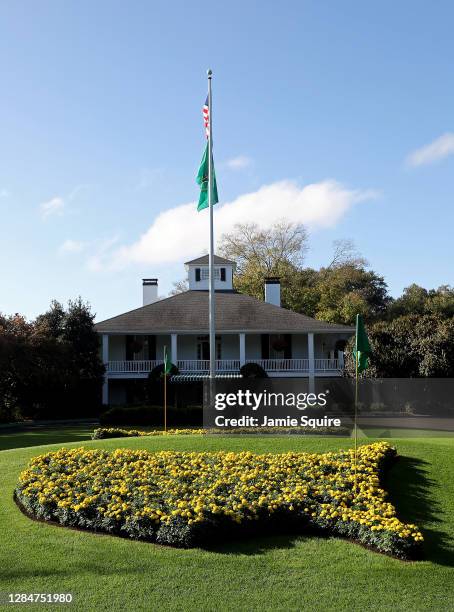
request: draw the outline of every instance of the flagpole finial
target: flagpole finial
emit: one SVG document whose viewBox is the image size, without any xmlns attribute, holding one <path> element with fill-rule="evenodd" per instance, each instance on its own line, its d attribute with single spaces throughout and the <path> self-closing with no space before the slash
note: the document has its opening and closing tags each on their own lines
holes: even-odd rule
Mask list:
<svg viewBox="0 0 454 612">
<path fill-rule="evenodd" d="M 208 69 L 207 71 L 207 75 L 210 80 L 211 78 L 213 73 L 211 69 Z"/>
</svg>

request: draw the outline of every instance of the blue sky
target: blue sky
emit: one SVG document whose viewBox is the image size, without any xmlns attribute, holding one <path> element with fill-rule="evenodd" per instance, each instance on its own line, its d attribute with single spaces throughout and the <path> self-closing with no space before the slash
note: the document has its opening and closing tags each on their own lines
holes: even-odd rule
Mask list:
<svg viewBox="0 0 454 612">
<path fill-rule="evenodd" d="M 255 219 L 266 226 L 280 215 L 306 223 L 311 234 L 307 265 L 318 266 L 328 263 L 333 239 L 352 238 L 373 269 L 384 275 L 394 296 L 413 281 L 429 288 L 452 283 L 452 248 L 454 168 L 454 82 L 452 76 L 454 5 L 450 2 L 248 2 L 116 2 L 4 0 L 0 5 L 0 251 L 1 271 L 0 311 L 32 317 L 46 309 L 52 297 L 65 302 L 80 293 L 101 319 L 141 305 L 141 277 L 158 277 L 163 296 L 184 273 L 181 262 L 207 250 L 206 217 L 189 206 L 198 196 L 195 176 L 204 146 L 201 107 L 206 94 L 206 68 L 213 67 L 215 161 L 221 202 L 215 215 L 218 235 L 238 221 Z"/>
</svg>

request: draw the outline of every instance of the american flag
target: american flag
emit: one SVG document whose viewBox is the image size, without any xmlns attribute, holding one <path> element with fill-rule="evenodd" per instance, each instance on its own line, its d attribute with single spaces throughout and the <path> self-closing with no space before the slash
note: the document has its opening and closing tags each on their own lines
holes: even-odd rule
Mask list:
<svg viewBox="0 0 454 612">
<path fill-rule="evenodd" d="M 209 137 L 209 108 L 208 95 L 203 106 L 202 111 L 204 122 L 207 140 Z"/>
</svg>

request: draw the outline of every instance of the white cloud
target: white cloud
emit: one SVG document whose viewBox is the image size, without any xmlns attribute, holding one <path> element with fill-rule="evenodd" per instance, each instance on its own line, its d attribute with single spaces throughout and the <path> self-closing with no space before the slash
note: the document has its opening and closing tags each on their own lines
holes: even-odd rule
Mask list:
<svg viewBox="0 0 454 612">
<path fill-rule="evenodd" d="M 118 243 L 118 235 L 110 238 L 102 239 L 96 242 L 95 254 L 90 256 L 87 260 L 86 264 L 89 270 L 96 272 L 101 271 L 107 267 L 106 263 L 106 259 L 109 259 L 109 254 L 113 246 Z"/>
<path fill-rule="evenodd" d="M 252 159 L 246 156 L 241 155 L 234 158 L 228 160 L 225 164 L 227 167 L 233 170 L 240 170 L 245 168 L 251 165 L 252 163 Z"/>
<path fill-rule="evenodd" d="M 370 190 L 349 190 L 333 179 L 301 187 L 293 181 L 286 180 L 261 187 L 258 191 L 240 196 L 231 202 L 223 205 L 217 205 L 215 209 L 215 231 L 218 238 L 224 233 L 230 231 L 236 223 L 256 222 L 260 226 L 265 228 L 284 218 L 292 222 L 302 223 L 311 229 L 333 226 L 354 204 L 377 197 L 377 193 Z M 146 232 L 136 242 L 112 250 L 106 249 L 92 261 L 92 268 L 99 270 L 104 268 L 119 269 L 133 263 L 140 264 L 158 264 L 180 262 L 199 254 L 206 248 L 208 240 L 208 211 L 197 213 L 196 204 L 192 202 L 171 209 L 159 214 Z"/>
<path fill-rule="evenodd" d="M 70 239 L 66 240 L 60 245 L 59 250 L 60 253 L 78 253 L 84 250 L 86 246 L 85 242 Z"/>
<path fill-rule="evenodd" d="M 57 196 L 46 202 L 40 204 L 40 210 L 43 217 L 44 218 L 55 214 L 59 215 L 63 214 L 65 206 L 65 200 L 61 197 Z"/>
<path fill-rule="evenodd" d="M 427 145 L 416 150 L 407 156 L 407 164 L 415 167 L 434 163 L 454 154 L 454 132 L 449 132 L 444 134 Z"/>
<path fill-rule="evenodd" d="M 56 196 L 48 201 L 41 203 L 39 207 L 42 217 L 45 218 L 52 215 L 62 215 L 67 209 L 69 204 L 71 204 L 80 194 L 82 192 L 90 187 L 90 185 L 84 184 L 77 185 L 71 192 L 63 196 Z"/>
</svg>

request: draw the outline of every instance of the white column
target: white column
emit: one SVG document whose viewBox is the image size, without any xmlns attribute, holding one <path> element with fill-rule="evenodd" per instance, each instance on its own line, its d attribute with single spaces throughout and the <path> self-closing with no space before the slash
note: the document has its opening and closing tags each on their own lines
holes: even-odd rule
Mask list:
<svg viewBox="0 0 454 612">
<path fill-rule="evenodd" d="M 314 342 L 314 333 L 308 333 L 308 349 L 309 371 L 309 392 L 314 392 L 315 372 L 315 365 Z"/>
<path fill-rule="evenodd" d="M 339 369 L 342 369 L 343 371 L 344 365 L 344 352 L 342 351 L 338 351 L 338 363 Z"/>
<path fill-rule="evenodd" d="M 109 402 L 108 385 L 108 375 L 107 370 L 109 358 L 109 338 L 108 334 L 102 334 L 102 359 L 103 363 L 106 368 L 106 372 L 104 376 L 102 391 L 102 404 L 107 406 Z"/>
<path fill-rule="evenodd" d="M 240 333 L 239 336 L 239 353 L 240 367 L 244 365 L 246 360 L 246 354 L 245 337 L 245 333 Z"/>
<path fill-rule="evenodd" d="M 172 332 L 171 337 L 171 359 L 172 363 L 176 365 L 177 363 L 178 358 L 177 353 L 177 334 Z"/>
<path fill-rule="evenodd" d="M 315 364 L 314 343 L 314 334 L 312 333 L 308 333 L 308 350 L 309 370 L 309 374 L 313 376 L 314 376 L 315 372 Z"/>
</svg>

